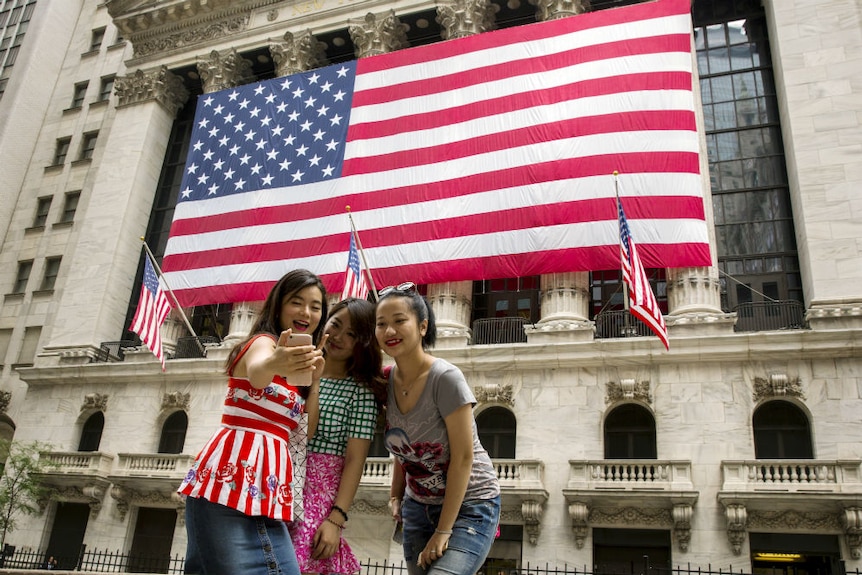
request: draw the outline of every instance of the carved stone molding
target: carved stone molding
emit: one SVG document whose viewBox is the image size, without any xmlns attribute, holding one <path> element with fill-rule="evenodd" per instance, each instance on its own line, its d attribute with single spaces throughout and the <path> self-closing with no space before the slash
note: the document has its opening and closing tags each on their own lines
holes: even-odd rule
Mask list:
<svg viewBox="0 0 862 575">
<path fill-rule="evenodd" d="M 120 107 L 154 101 L 162 105 L 172 116 L 176 116 L 177 111 L 188 101 L 189 93 L 183 84 L 182 80 L 168 70 L 164 65 L 159 68 L 145 72 L 139 69 L 129 76 L 118 77 L 115 81 L 115 92 L 118 97 Z"/>
<path fill-rule="evenodd" d="M 131 506 L 134 505 L 141 507 L 175 508 L 182 523 L 184 517 L 185 501 L 184 497 L 175 492 L 166 493 L 160 492 L 141 492 L 115 484 L 111 487 L 110 494 L 115 501 L 120 520 L 124 521 Z"/>
<path fill-rule="evenodd" d="M 569 505 L 568 509 L 570 517 L 572 521 L 572 528 L 577 548 L 582 549 L 589 531 L 589 509 L 588 505 L 582 502 L 574 502 Z"/>
<path fill-rule="evenodd" d="M 51 499 L 58 501 L 81 503 L 87 503 L 90 509 L 90 518 L 95 519 L 98 515 L 101 509 L 106 489 L 105 485 L 98 483 L 93 483 L 80 486 L 65 486 L 54 488 L 50 495 Z M 40 507 L 44 509 L 47 505 L 47 501 L 39 501 Z"/>
<path fill-rule="evenodd" d="M 276 65 L 276 76 L 285 76 L 309 70 L 323 66 L 326 62 L 325 45 L 314 37 L 309 29 L 295 35 L 290 32 L 285 33 L 282 41 L 270 41 L 269 50 Z"/>
<path fill-rule="evenodd" d="M 853 558 L 858 559 L 862 558 L 862 508 L 856 507 L 847 507 L 841 515 L 841 522 L 845 535 L 846 542 Z"/>
<path fill-rule="evenodd" d="M 754 381 L 753 398 L 756 401 L 776 397 L 795 397 L 804 399 L 804 396 L 799 378 L 789 378 L 787 374 L 781 373 L 774 373 L 765 378 L 755 377 Z"/>
<path fill-rule="evenodd" d="M 8 391 L 0 391 L 0 413 L 6 413 L 6 412 L 11 401 L 12 393 Z"/>
<path fill-rule="evenodd" d="M 369 12 L 364 19 L 348 19 L 349 33 L 356 49 L 356 57 L 360 58 L 392 52 L 409 46 L 406 34 L 407 26 L 401 23 L 394 11 L 390 10 L 387 14 L 377 15 Z"/>
<path fill-rule="evenodd" d="M 89 394 L 85 395 L 81 406 L 80 411 L 96 410 L 99 411 L 106 411 L 107 408 L 108 394 L 92 393 Z"/>
<path fill-rule="evenodd" d="M 152 37 L 133 35 L 131 39 L 133 46 L 134 57 L 140 58 L 184 48 L 227 37 L 243 31 L 248 28 L 249 20 L 249 13 L 229 15 L 219 20 L 201 22 L 194 26 L 166 32 L 162 30 L 158 36 Z"/>
<path fill-rule="evenodd" d="M 441 36 L 445 40 L 465 37 L 489 31 L 495 29 L 495 16 L 500 7 L 488 0 L 443 0 L 437 4 L 437 14 L 436 19 L 442 28 Z"/>
<path fill-rule="evenodd" d="M 595 508 L 590 511 L 589 522 L 592 524 L 627 525 L 638 525 L 650 527 L 671 527 L 673 524 L 671 509 L 661 508 L 652 509 L 646 508 L 626 507 L 621 509 L 613 508 L 606 509 L 602 508 Z"/>
<path fill-rule="evenodd" d="M 214 50 L 206 56 L 199 57 L 197 61 L 197 68 L 202 80 L 204 93 L 210 93 L 229 88 L 248 82 L 252 77 L 252 63 L 239 55 L 236 49 L 232 48 L 221 52 Z"/>
<path fill-rule="evenodd" d="M 691 520 L 693 513 L 693 509 L 691 505 L 685 504 L 675 504 L 672 510 L 673 530 L 673 535 L 681 552 L 687 552 L 689 547 L 691 536 Z"/>
<path fill-rule="evenodd" d="M 538 539 L 540 532 L 540 525 L 543 512 L 543 502 L 534 500 L 524 500 L 521 505 L 521 511 L 525 526 L 525 531 L 528 535 L 528 539 L 531 545 L 537 545 Z"/>
<path fill-rule="evenodd" d="M 728 539 L 735 555 L 741 555 L 742 550 L 742 546 L 745 540 L 748 520 L 746 507 L 741 504 L 728 504 L 725 508 L 725 514 Z"/>
<path fill-rule="evenodd" d="M 636 380 L 628 378 L 623 378 L 618 382 L 608 382 L 606 388 L 606 404 L 610 404 L 616 402 L 626 400 L 638 400 L 650 405 L 652 401 L 650 391 L 650 381 L 645 381 L 637 382 Z"/>
<path fill-rule="evenodd" d="M 542 21 L 552 20 L 580 14 L 590 10 L 590 0 L 531 0 L 530 3 L 534 4 L 538 7 L 537 14 L 537 20 Z"/>
<path fill-rule="evenodd" d="M 506 404 L 510 406 L 514 406 L 514 397 L 513 386 L 510 384 L 490 384 L 486 385 L 478 385 L 474 387 L 473 392 L 478 402 L 490 402 Z"/>
<path fill-rule="evenodd" d="M 780 529 L 797 529 L 809 531 L 814 530 L 828 530 L 832 531 L 840 529 L 839 517 L 833 512 L 803 512 L 792 510 L 771 511 L 765 510 L 748 510 L 747 528 Z"/>
<path fill-rule="evenodd" d="M 167 392 L 163 395 L 161 405 L 162 410 L 169 410 L 178 409 L 188 411 L 190 403 L 190 393 L 185 393 L 177 391 L 172 392 Z"/>
</svg>

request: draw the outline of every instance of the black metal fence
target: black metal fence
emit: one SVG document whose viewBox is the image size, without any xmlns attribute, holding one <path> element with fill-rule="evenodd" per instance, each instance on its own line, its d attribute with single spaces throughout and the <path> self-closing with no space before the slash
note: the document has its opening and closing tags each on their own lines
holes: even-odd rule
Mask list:
<svg viewBox="0 0 862 575">
<path fill-rule="evenodd" d="M 218 337 L 212 336 L 188 336 L 184 337 L 178 337 L 174 353 L 170 359 L 203 358 L 207 356 L 207 345 L 217 344 L 221 341 Z"/>
<path fill-rule="evenodd" d="M 524 330 L 525 325 L 530 325 L 529 320 L 519 317 L 501 317 L 499 318 L 485 318 L 474 320 L 472 327 L 472 344 L 477 345 L 492 344 L 523 343 L 527 343 L 527 336 Z"/>
<path fill-rule="evenodd" d="M 780 330 L 794 330 L 807 328 L 803 303 L 793 300 L 750 302 L 738 305 L 734 310 L 737 314 L 735 332 L 750 332 Z"/>
<path fill-rule="evenodd" d="M 670 568 L 651 565 L 646 557 L 643 564 L 633 564 L 612 569 L 595 566 L 565 564 L 561 566 L 548 564 L 535 565 L 527 563 L 517 568 L 502 569 L 498 566 L 490 566 L 479 571 L 476 575 L 751 575 L 751 567 L 741 568 L 708 565 L 704 567 L 689 565 Z M 116 551 L 98 550 L 88 550 L 84 548 L 78 557 L 56 557 L 58 566 L 54 569 L 98 573 L 150 573 L 183 574 L 184 556 L 149 557 Z M 42 551 L 8 548 L 0 560 L 0 568 L 8 570 L 42 570 L 47 568 L 48 555 Z M 408 571 L 404 562 L 372 561 L 361 561 L 361 575 L 406 575 Z M 842 564 L 832 575 L 862 575 L 859 569 L 845 571 Z M 779 569 L 778 573 L 787 573 Z"/>
<path fill-rule="evenodd" d="M 648 326 L 634 316 L 627 310 L 607 310 L 600 313 L 595 316 L 596 331 L 595 336 L 598 339 L 651 336 L 654 335 Z"/>
</svg>

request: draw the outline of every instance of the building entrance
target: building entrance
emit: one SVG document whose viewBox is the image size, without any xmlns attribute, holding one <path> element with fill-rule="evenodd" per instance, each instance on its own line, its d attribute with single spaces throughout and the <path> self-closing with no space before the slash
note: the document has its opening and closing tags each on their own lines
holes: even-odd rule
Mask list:
<svg viewBox="0 0 862 575">
<path fill-rule="evenodd" d="M 753 575 L 841 575 L 843 571 L 840 559 L 840 543 L 837 535 L 780 534 L 750 533 L 750 542 Z"/>
</svg>

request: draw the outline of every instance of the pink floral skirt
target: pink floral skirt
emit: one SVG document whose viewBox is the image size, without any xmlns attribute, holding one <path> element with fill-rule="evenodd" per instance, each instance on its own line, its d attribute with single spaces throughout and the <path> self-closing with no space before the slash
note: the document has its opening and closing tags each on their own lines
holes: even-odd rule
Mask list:
<svg viewBox="0 0 862 575">
<path fill-rule="evenodd" d="M 342 534 L 338 551 L 330 558 L 323 560 L 312 559 L 314 534 L 329 514 L 337 494 L 344 465 L 344 458 L 340 456 L 308 452 L 306 463 L 306 474 L 304 490 L 304 520 L 290 523 L 290 531 L 301 573 L 352 575 L 361 571 L 360 565 Z"/>
</svg>

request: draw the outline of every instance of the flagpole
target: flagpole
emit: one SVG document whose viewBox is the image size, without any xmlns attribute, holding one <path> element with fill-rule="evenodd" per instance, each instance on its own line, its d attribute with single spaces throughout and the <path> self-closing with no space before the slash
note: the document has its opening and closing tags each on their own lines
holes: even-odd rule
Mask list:
<svg viewBox="0 0 862 575">
<path fill-rule="evenodd" d="M 364 272 L 369 281 L 371 289 L 372 296 L 375 302 L 377 301 L 377 290 L 367 262 L 366 256 L 353 221 L 349 205 L 347 204 L 346 209 L 351 227 L 351 234 L 352 234 L 363 262 Z"/>
<path fill-rule="evenodd" d="M 156 259 L 145 240 L 144 237 L 140 237 L 148 257 L 159 277 L 163 282 L 168 292 L 176 305 L 175 309 L 178 311 L 188 331 L 195 339 L 202 354 L 206 352 L 198 337 L 191 325 L 178 300 L 164 277 L 163 273 L 156 261 Z"/>
<path fill-rule="evenodd" d="M 623 278 L 623 270 L 621 264 L 621 281 L 623 289 L 624 311 L 624 337 L 629 337 L 631 329 L 630 320 L 630 308 L 628 290 L 628 285 Z M 619 171 L 613 171 L 617 214 L 617 219 L 619 220 L 620 197 L 619 196 L 618 179 Z M 620 244 L 621 254 L 623 249 L 622 240 L 620 237 Z"/>
</svg>

